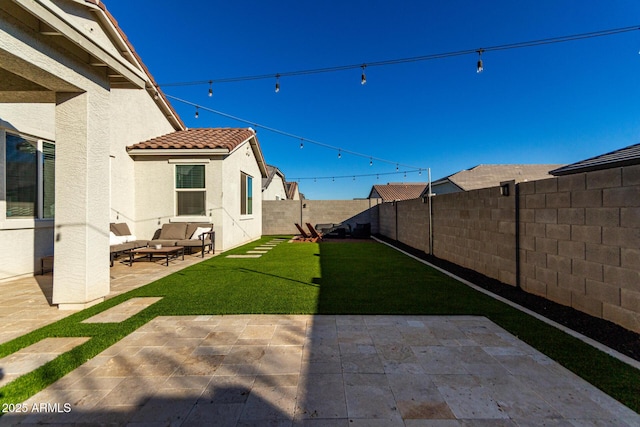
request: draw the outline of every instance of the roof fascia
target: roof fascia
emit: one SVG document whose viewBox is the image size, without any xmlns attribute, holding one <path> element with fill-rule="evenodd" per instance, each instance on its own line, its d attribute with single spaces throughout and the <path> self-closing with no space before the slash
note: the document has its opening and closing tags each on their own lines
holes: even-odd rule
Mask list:
<svg viewBox="0 0 640 427">
<path fill-rule="evenodd" d="M 17 4 L 40 21 L 45 23 L 61 35 L 96 59 L 127 80 L 137 87 L 141 88 L 145 87 L 145 80 L 143 71 L 135 68 L 132 64 L 125 61 L 112 55 L 75 28 L 68 20 L 65 20 L 61 14 L 49 7 L 39 0 L 12 0 Z"/>
</svg>

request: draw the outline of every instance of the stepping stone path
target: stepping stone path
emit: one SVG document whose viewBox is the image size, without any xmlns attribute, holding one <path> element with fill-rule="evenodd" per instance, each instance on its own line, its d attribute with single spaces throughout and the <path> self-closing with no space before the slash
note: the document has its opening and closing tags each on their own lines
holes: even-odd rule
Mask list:
<svg viewBox="0 0 640 427">
<path fill-rule="evenodd" d="M 159 297 L 141 297 L 139 298 L 132 298 L 118 305 L 104 311 L 88 319 L 86 319 L 81 323 L 116 323 L 124 321 L 163 298 Z"/>
<path fill-rule="evenodd" d="M 234 258 L 238 259 L 247 258 L 260 258 L 264 254 L 265 254 L 279 244 L 288 240 L 285 239 L 275 238 L 263 244 L 248 251 L 244 254 L 233 254 L 225 256 L 228 258 Z"/>
</svg>

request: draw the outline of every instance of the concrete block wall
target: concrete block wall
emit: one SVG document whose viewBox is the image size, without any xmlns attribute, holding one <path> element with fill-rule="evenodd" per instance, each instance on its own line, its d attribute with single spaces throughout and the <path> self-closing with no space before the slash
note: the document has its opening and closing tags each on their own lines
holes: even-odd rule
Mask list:
<svg viewBox="0 0 640 427">
<path fill-rule="evenodd" d="M 429 207 L 428 203 L 424 203 L 422 198 L 415 199 L 397 202 L 397 212 L 398 218 L 402 218 L 402 221 L 398 221 L 397 226 L 397 240 L 402 242 L 412 247 L 423 251 L 429 254 Z"/>
<path fill-rule="evenodd" d="M 397 225 L 396 218 L 397 218 L 396 211 L 397 208 L 395 203 L 383 203 L 379 205 L 378 212 L 379 218 L 378 225 L 379 233 L 394 240 L 398 240 L 397 230 L 396 223 Z"/>
<path fill-rule="evenodd" d="M 503 196 L 499 187 L 463 192 L 439 195 L 432 198 L 433 210 L 433 255 L 478 272 L 511 285 L 516 285 L 516 242 L 515 193 L 513 184 L 509 184 L 510 188 L 509 196 Z"/>
<path fill-rule="evenodd" d="M 520 231 L 521 285 L 524 290 L 621 325 L 633 331 L 640 331 L 640 165 L 565 176 L 520 184 Z"/>
<path fill-rule="evenodd" d="M 294 224 L 297 223 L 304 227 L 305 223 L 315 224 L 334 223 L 349 223 L 354 230 L 356 223 L 371 223 L 373 233 L 378 233 L 378 205 L 366 199 L 354 200 L 295 200 L 263 201 L 263 235 L 288 234 L 299 234 Z"/>
</svg>

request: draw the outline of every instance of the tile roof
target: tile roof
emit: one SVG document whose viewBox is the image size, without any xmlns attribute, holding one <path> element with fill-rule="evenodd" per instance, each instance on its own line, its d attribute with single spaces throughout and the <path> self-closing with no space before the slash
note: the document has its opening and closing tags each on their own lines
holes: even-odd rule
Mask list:
<svg viewBox="0 0 640 427">
<path fill-rule="evenodd" d="M 390 183 L 385 185 L 375 185 L 373 186 L 368 198 L 381 198 L 385 201 L 405 200 L 418 198 L 425 189 L 427 185 L 426 183 Z"/>
<path fill-rule="evenodd" d="M 230 153 L 239 145 L 255 135 L 255 132 L 250 128 L 197 128 L 177 131 L 142 142 L 127 147 L 127 150 L 142 149 L 228 149 Z"/>
<path fill-rule="evenodd" d="M 635 144 L 624 148 L 600 155 L 590 158 L 550 171 L 551 174 L 556 176 L 612 168 L 640 164 L 640 144 Z"/>
<path fill-rule="evenodd" d="M 505 165 L 479 165 L 470 169 L 461 171 L 439 180 L 433 182 L 432 186 L 448 181 L 452 182 L 462 190 L 466 191 L 497 186 L 504 181 L 514 180 L 520 182 L 551 178 L 549 171 L 563 165 L 555 164 L 507 164 Z"/>
</svg>

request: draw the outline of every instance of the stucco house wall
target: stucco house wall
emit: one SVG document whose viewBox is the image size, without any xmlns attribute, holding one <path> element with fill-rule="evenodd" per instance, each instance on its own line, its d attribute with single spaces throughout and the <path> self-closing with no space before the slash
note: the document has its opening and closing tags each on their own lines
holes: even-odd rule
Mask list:
<svg viewBox="0 0 640 427">
<path fill-rule="evenodd" d="M 285 184 L 282 178 L 279 174 L 275 174 L 269 184 L 262 193 L 262 200 L 286 200 L 287 198 Z"/>
<path fill-rule="evenodd" d="M 110 288 L 108 257 L 109 249 L 109 221 L 117 219 L 126 221 L 134 212 L 133 170 L 131 160 L 124 155 L 124 146 L 142 136 L 146 138 L 182 128 L 182 123 L 163 96 L 153 97 L 154 81 L 101 2 L 76 2 L 56 0 L 34 0 L 29 2 L 0 2 L 0 69 L 5 83 L 0 91 L 0 129 L 13 130 L 36 139 L 45 139 L 55 143 L 55 219 L 6 218 L 6 201 L 0 208 L 0 281 L 31 274 L 36 270 L 41 256 L 55 253 L 52 302 L 62 308 L 80 308 L 101 301 Z M 3 157 L 0 165 L 3 180 L 6 162 Z M 4 156 L 6 145 L 3 137 L 0 149 Z M 5 197 L 6 188 L 3 184 L 0 191 Z M 117 211 L 112 215 L 112 203 Z"/>
<path fill-rule="evenodd" d="M 228 155 L 223 164 L 222 181 L 222 207 L 221 211 L 222 219 L 222 239 L 216 230 L 216 244 L 220 241 L 223 251 L 259 238 L 262 233 L 262 208 L 261 185 L 262 175 L 254 153 L 250 146 L 249 142 L 245 142 Z M 252 177 L 252 214 L 241 215 L 241 172 Z"/>
<path fill-rule="evenodd" d="M 150 240 L 163 224 L 170 222 L 206 222 L 213 223 L 216 234 L 215 248 L 218 253 L 259 238 L 262 232 L 262 221 L 261 180 L 263 175 L 249 141 L 245 141 L 228 154 L 200 154 L 193 150 L 185 154 L 159 155 L 135 155 L 135 210 L 136 214 L 135 229 L 136 237 Z M 175 165 L 191 165 L 200 164 L 205 165 L 205 216 L 178 216 L 176 206 Z M 249 215 L 241 215 L 241 171 L 253 177 L 253 213 Z"/>
<path fill-rule="evenodd" d="M 110 222 L 126 222 L 134 235 L 138 233 L 136 219 L 140 219 L 135 210 L 135 187 L 133 183 L 135 174 L 134 161 L 126 151 L 126 146 L 174 131 L 175 129 L 155 103 L 152 96 L 146 91 L 137 91 L 121 89 L 111 89 L 110 128 L 111 137 L 110 148 Z M 141 230 L 140 238 L 145 238 Z"/>
</svg>

